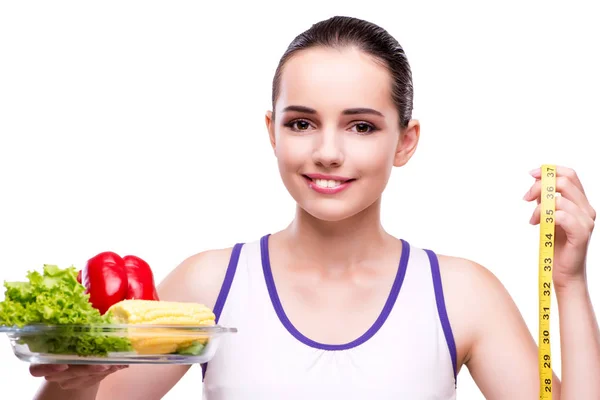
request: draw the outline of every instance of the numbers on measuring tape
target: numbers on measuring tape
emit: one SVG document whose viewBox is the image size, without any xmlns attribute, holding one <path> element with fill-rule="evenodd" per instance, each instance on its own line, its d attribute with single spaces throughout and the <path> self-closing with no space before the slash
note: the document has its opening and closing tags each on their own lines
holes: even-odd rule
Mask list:
<svg viewBox="0 0 600 400">
<path fill-rule="evenodd" d="M 543 318 L 545 320 L 549 320 L 550 315 L 549 313 L 550 309 L 548 307 L 544 307 L 544 311 Z"/>
<path fill-rule="evenodd" d="M 543 288 L 548 289 L 543 291 L 544 296 L 550 296 L 550 283 L 548 282 L 544 282 L 543 284 Z"/>
<path fill-rule="evenodd" d="M 555 237 L 554 226 L 556 217 L 555 202 L 558 195 L 556 185 L 556 174 L 554 165 L 543 165 L 541 172 L 541 184 L 542 189 L 540 199 L 541 205 L 539 247 L 539 338 L 540 400 L 552 400 L 552 383 L 550 326 L 551 314 L 551 308 L 552 278 Z"/>
</svg>

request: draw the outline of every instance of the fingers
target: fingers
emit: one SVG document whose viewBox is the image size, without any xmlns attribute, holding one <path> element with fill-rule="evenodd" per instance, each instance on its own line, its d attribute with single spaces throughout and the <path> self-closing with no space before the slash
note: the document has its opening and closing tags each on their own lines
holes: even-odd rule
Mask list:
<svg viewBox="0 0 600 400">
<path fill-rule="evenodd" d="M 70 365 L 68 369 L 60 373 L 54 373 L 46 376 L 46 380 L 51 381 L 61 381 L 73 378 L 87 377 L 88 376 L 105 375 L 113 372 L 118 370 L 117 366 L 101 365 Z"/>
<path fill-rule="evenodd" d="M 556 166 L 556 170 L 557 176 L 561 176 L 565 177 L 571 181 L 576 185 L 581 192 L 585 193 L 583 186 L 577 174 L 573 169 L 562 166 Z M 533 177 L 537 179 L 541 179 L 541 168 L 537 168 L 529 172 Z"/>
<path fill-rule="evenodd" d="M 585 194 L 578 185 L 574 183 L 572 179 L 562 176 L 558 176 L 556 179 L 556 192 L 560 193 L 562 197 L 566 198 L 579 207 L 594 221 L 596 217 L 596 213 L 590 204 Z M 540 203 L 541 191 L 541 181 L 537 179 L 525 195 L 523 200 L 530 201 L 536 199 L 538 204 Z"/>
<path fill-rule="evenodd" d="M 39 365 L 31 364 L 30 369 L 31 375 L 35 377 L 45 377 L 45 380 L 56 383 L 63 389 L 81 388 L 90 386 L 100 381 L 109 375 L 117 371 L 128 367 L 128 365 L 72 365 L 60 364 L 56 365 L 48 364 L 43 364 Z"/>
<path fill-rule="evenodd" d="M 75 389 L 93 386 L 95 384 L 101 381 L 107 374 L 102 374 L 104 375 L 99 375 L 73 378 L 65 380 L 66 381 L 57 382 L 58 386 L 65 390 Z"/>
<path fill-rule="evenodd" d="M 574 238 L 578 237 L 583 238 L 586 244 L 589 239 L 590 232 L 593 228 L 594 221 L 589 222 L 585 222 L 571 214 L 562 210 L 556 210 L 556 225 L 561 227 L 565 232 L 568 239 Z M 586 235 L 581 235 L 581 233 L 586 233 Z M 578 243 L 575 240 L 574 243 Z"/>
<path fill-rule="evenodd" d="M 562 227 L 569 236 L 582 231 L 590 232 L 594 226 L 594 220 L 577 206 L 571 200 L 561 196 L 557 196 L 556 201 L 555 213 L 552 215 L 540 215 L 541 211 L 541 204 L 536 207 L 530 220 L 531 224 L 536 225 L 540 223 L 540 218 L 554 218 L 556 225 Z"/>
<path fill-rule="evenodd" d="M 47 381 L 57 382 L 77 378 L 92 376 L 104 376 L 128 367 L 128 365 L 78 365 L 56 364 L 32 364 L 29 368 L 31 375 L 35 377 L 45 377 Z"/>
<path fill-rule="evenodd" d="M 34 377 L 41 377 L 54 375 L 61 372 L 66 371 L 70 366 L 63 364 L 31 364 L 29 368 L 30 370 L 30 374 Z"/>
</svg>

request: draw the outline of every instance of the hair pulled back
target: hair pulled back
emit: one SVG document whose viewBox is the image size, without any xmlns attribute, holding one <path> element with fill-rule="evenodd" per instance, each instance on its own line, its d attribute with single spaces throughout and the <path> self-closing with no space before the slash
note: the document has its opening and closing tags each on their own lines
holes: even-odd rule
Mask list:
<svg viewBox="0 0 600 400">
<path fill-rule="evenodd" d="M 294 38 L 281 58 L 274 76 L 272 88 L 272 97 L 273 111 L 275 111 L 275 103 L 279 95 L 282 71 L 285 64 L 296 52 L 320 46 L 333 48 L 354 47 L 370 55 L 385 65 L 392 78 L 392 99 L 397 108 L 401 127 L 405 128 L 411 119 L 413 106 L 413 87 L 412 74 L 409 63 L 403 48 L 394 37 L 385 30 L 374 23 L 352 17 L 336 16 L 314 24 L 307 30 Z"/>
</svg>

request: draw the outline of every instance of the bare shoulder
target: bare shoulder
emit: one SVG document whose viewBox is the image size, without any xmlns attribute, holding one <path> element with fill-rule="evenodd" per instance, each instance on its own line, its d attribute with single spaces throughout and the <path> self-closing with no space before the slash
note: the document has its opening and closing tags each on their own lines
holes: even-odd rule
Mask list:
<svg viewBox="0 0 600 400">
<path fill-rule="evenodd" d="M 474 261 L 464 258 L 447 255 L 438 255 L 441 276 L 444 284 L 444 291 L 455 296 L 459 296 L 465 300 L 472 297 L 478 298 L 482 293 L 485 298 L 489 298 L 490 294 L 501 294 L 498 292 L 505 292 L 504 286 L 494 274 L 486 267 Z"/>
<path fill-rule="evenodd" d="M 446 255 L 438 255 L 441 276 L 447 301 L 453 301 L 457 300 L 466 301 L 471 301 L 475 300 L 479 303 L 482 301 L 491 301 L 496 302 L 508 294 L 504 286 L 496 276 L 486 267 L 474 261 L 464 258 Z"/>
<path fill-rule="evenodd" d="M 531 399 L 537 392 L 537 346 L 516 304 L 503 284 L 489 269 L 473 261 L 462 258 L 442 255 L 438 256 L 447 310 L 457 347 L 458 366 L 467 365 L 471 375 L 486 398 L 521 398 L 525 395 Z"/>
<path fill-rule="evenodd" d="M 479 336 L 484 334 L 479 328 L 484 325 L 489 326 L 505 318 L 520 318 L 517 308 L 509 293 L 497 277 L 486 267 L 474 261 L 464 258 L 447 255 L 438 255 L 445 302 L 448 314 L 457 346 L 459 366 L 468 363 L 472 355 L 473 348 Z M 521 320 L 517 324 L 521 326 Z"/>
<path fill-rule="evenodd" d="M 213 308 L 223 283 L 232 253 L 233 247 L 214 249 L 197 253 L 185 259 L 172 271 L 167 276 L 157 287 L 159 297 L 163 300 L 201 303 L 210 308 Z"/>
</svg>

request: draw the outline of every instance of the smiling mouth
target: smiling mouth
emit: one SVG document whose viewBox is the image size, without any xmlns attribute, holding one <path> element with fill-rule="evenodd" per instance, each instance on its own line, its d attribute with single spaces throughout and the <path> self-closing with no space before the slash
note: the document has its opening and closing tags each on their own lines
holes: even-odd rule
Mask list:
<svg viewBox="0 0 600 400">
<path fill-rule="evenodd" d="M 323 188 L 336 188 L 342 185 L 342 184 L 351 182 L 357 179 L 346 179 L 342 180 L 330 179 L 316 178 L 312 178 L 306 175 L 303 175 L 304 178 L 309 181 L 313 183 L 317 186 Z"/>
</svg>

